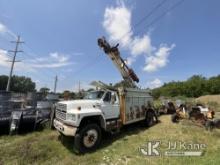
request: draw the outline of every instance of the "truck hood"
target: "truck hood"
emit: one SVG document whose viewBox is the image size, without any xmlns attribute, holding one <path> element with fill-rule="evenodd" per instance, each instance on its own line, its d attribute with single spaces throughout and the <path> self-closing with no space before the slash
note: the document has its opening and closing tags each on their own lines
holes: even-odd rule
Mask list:
<svg viewBox="0 0 220 165">
<path fill-rule="evenodd" d="M 74 100 L 70 101 L 62 101 L 58 103 L 57 104 L 59 108 L 59 105 L 65 105 L 66 108 L 65 108 L 67 112 L 69 112 L 72 111 L 70 112 L 77 110 L 78 107 L 81 107 L 81 111 L 83 111 L 85 109 L 93 109 L 98 107 L 96 106 L 101 104 L 101 100 Z"/>
</svg>

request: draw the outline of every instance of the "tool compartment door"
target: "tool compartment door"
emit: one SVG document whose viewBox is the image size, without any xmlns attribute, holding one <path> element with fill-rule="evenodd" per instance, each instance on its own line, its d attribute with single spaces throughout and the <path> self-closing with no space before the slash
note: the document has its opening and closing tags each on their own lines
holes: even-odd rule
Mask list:
<svg viewBox="0 0 220 165">
<path fill-rule="evenodd" d="M 127 91 L 125 97 L 125 123 L 123 124 L 128 124 L 143 120 L 145 119 L 146 113 L 145 107 L 147 107 L 148 102 L 152 102 L 153 100 L 151 96 L 150 96 L 148 91 L 144 90 L 136 89 L 127 89 Z"/>
</svg>

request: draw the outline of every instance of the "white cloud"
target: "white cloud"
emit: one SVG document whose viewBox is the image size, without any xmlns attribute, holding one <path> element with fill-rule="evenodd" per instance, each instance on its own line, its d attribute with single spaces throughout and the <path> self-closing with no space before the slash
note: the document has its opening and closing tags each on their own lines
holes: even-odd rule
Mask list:
<svg viewBox="0 0 220 165">
<path fill-rule="evenodd" d="M 70 64 L 66 63 L 51 63 L 45 64 L 47 63 L 43 64 L 32 64 L 32 67 L 35 68 L 57 68 L 62 67 Z"/>
<path fill-rule="evenodd" d="M 71 64 L 73 63 L 69 62 L 69 56 L 62 54 L 61 54 L 57 52 L 53 52 L 55 53 L 50 53 L 49 56 L 45 57 L 40 57 L 33 59 L 32 59 L 25 61 L 20 62 L 15 64 L 15 70 L 34 71 L 36 71 L 36 68 L 57 68 L 66 66 Z M 5 67 L 10 67 L 10 63 L 7 62 L 11 60 L 8 55 L 8 52 L 2 49 L 0 49 L 0 66 Z M 0 33 L 4 34 L 7 33 L 14 37 L 16 37 L 16 35 L 9 29 L 6 26 L 0 22 Z"/>
<path fill-rule="evenodd" d="M 132 63 L 136 61 L 136 58 L 140 55 L 144 55 L 145 60 L 146 62 L 143 70 L 149 72 L 156 71 L 160 68 L 165 67 L 168 61 L 168 57 L 170 53 L 170 52 L 174 47 L 173 45 L 169 47 L 165 45 L 161 47 L 157 48 L 152 45 L 151 40 L 150 34 L 144 34 L 142 37 L 133 35 L 132 26 L 131 27 L 132 11 L 128 8 L 127 8 L 123 2 L 124 1 L 119 1 L 120 3 L 115 7 L 107 7 L 105 10 L 104 17 L 103 26 L 109 36 L 110 42 L 118 42 L 123 45 L 121 46 L 126 49 L 130 51 L 131 55 L 132 56 L 128 57 L 126 61 L 127 61 L 128 65 L 132 65 Z M 156 61 L 159 60 L 159 62 Z"/>
<path fill-rule="evenodd" d="M 129 66 L 133 65 L 132 64 L 135 60 L 135 58 L 133 57 L 128 57 L 125 61 L 125 63 Z"/>
<path fill-rule="evenodd" d="M 37 79 L 38 80 L 34 80 L 35 83 L 41 83 L 41 81 Z"/>
<path fill-rule="evenodd" d="M 160 87 L 164 84 L 163 83 L 160 79 L 157 78 L 155 79 L 149 83 L 149 86 L 151 89 Z"/>
<path fill-rule="evenodd" d="M 143 69 L 144 71 L 151 72 L 157 71 L 159 69 L 167 65 L 168 61 L 168 59 L 170 52 L 175 46 L 175 44 L 173 44 L 169 47 L 168 47 L 165 45 L 160 47 L 155 54 L 155 55 L 150 56 L 146 57 L 146 64 L 144 68 Z"/>
<path fill-rule="evenodd" d="M 47 57 L 43 57 L 37 58 L 33 60 L 22 61 L 15 64 L 15 70 L 30 71 L 36 71 L 36 68 L 58 68 L 70 65 L 71 64 L 73 63 L 69 62 L 69 57 L 66 55 L 60 54 L 56 52 L 57 53 L 52 53 L 48 56 Z M 9 68 L 10 67 L 10 63 L 7 61 L 11 61 L 11 59 L 8 55 L 8 52 L 2 49 L 0 49 L 0 66 Z"/>
<path fill-rule="evenodd" d="M 151 44 L 151 39 L 148 35 L 144 35 L 141 39 L 140 37 L 135 37 L 132 43 L 131 48 L 131 54 L 135 56 L 142 54 L 149 54 L 147 55 L 151 54 L 151 53 L 153 49 L 153 48 Z"/>
<path fill-rule="evenodd" d="M 0 22 L 0 33 L 2 34 L 6 34 L 7 33 L 15 38 L 16 38 L 16 35 L 8 28 L 7 27 L 7 26 Z"/>
<path fill-rule="evenodd" d="M 121 5 L 115 8 L 113 7 L 107 7 L 105 10 L 103 25 L 103 26 L 109 35 L 112 42 L 119 41 L 122 45 L 124 47 L 128 46 L 131 41 L 132 32 L 131 31 L 131 13 L 129 9 L 122 3 Z"/>
<path fill-rule="evenodd" d="M 9 55 L 7 51 L 2 49 L 0 49 L 0 66 L 8 68 L 12 67 L 11 66 L 11 64 L 12 63 L 8 62 L 12 60 Z M 23 62 L 18 62 L 16 63 L 15 64 L 15 70 L 21 70 L 30 71 L 34 71 L 34 70 L 30 65 Z"/>
<path fill-rule="evenodd" d="M 61 54 L 57 53 L 59 52 L 53 52 L 55 53 L 51 53 L 50 56 L 51 57 L 58 61 L 60 63 L 64 63 L 68 61 L 69 57 L 65 55 Z"/>
<path fill-rule="evenodd" d="M 57 68 L 67 66 L 73 63 L 69 62 L 69 56 L 62 54 L 61 54 L 57 52 L 53 52 L 55 53 L 50 53 L 49 56 L 45 57 L 41 57 L 36 59 L 37 60 L 31 60 L 31 64 L 30 65 L 34 68 Z"/>
<path fill-rule="evenodd" d="M 7 32 L 7 29 L 5 25 L 1 23 L 0 24 L 0 33 L 3 33 Z"/>
<path fill-rule="evenodd" d="M 8 52 L 6 50 L 0 49 L 0 66 L 8 67 L 8 62 L 6 61 L 10 60 L 8 55 L 7 54 Z"/>
</svg>

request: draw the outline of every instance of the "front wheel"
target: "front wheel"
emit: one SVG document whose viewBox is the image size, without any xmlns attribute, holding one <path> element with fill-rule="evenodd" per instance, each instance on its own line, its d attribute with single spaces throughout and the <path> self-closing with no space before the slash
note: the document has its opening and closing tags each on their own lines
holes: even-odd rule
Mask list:
<svg viewBox="0 0 220 165">
<path fill-rule="evenodd" d="M 151 111 L 147 112 L 146 117 L 145 121 L 146 119 L 146 125 L 149 127 L 153 126 L 155 122 L 154 119 L 155 115 L 154 112 Z"/>
<path fill-rule="evenodd" d="M 78 132 L 75 136 L 74 142 L 74 146 L 77 151 L 77 152 L 82 153 L 89 152 L 93 151 L 97 149 L 101 141 L 101 131 L 100 127 L 96 124 L 88 124 Z"/>
</svg>

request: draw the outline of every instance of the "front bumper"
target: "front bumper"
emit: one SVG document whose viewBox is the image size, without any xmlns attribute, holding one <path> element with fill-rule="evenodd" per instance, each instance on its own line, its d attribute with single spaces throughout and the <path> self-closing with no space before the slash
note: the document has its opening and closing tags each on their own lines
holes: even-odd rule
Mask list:
<svg viewBox="0 0 220 165">
<path fill-rule="evenodd" d="M 66 136 L 75 136 L 77 129 L 77 127 L 70 126 L 63 123 L 56 119 L 54 119 L 54 127 L 61 133 Z"/>
</svg>

